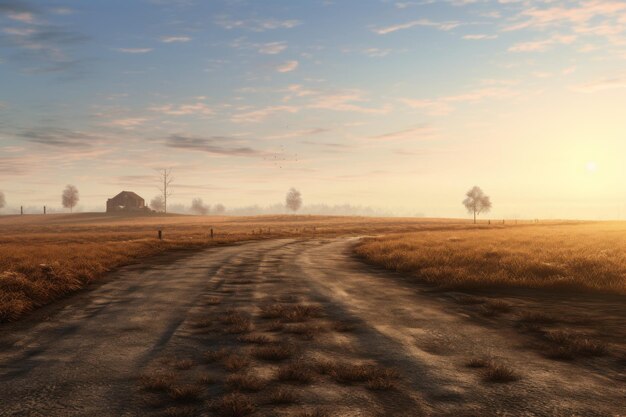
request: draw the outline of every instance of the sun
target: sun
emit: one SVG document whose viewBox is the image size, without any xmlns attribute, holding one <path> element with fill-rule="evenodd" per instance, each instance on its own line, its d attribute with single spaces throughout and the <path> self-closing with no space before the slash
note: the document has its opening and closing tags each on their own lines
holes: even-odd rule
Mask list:
<svg viewBox="0 0 626 417">
<path fill-rule="evenodd" d="M 587 171 L 593 173 L 597 171 L 598 170 L 598 166 L 596 162 L 592 161 L 589 161 L 586 165 L 586 167 Z"/>
</svg>

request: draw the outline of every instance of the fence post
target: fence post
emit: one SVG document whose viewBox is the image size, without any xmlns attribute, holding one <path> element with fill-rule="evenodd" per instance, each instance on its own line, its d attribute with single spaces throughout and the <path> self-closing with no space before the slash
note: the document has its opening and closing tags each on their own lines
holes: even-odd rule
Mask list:
<svg viewBox="0 0 626 417">
<path fill-rule="evenodd" d="M 214 238 L 214 234 L 213 229 L 212 227 L 210 230 L 210 236 L 212 240 Z"/>
<path fill-rule="evenodd" d="M 159 229 L 158 232 L 158 239 L 161 240 L 162 240 L 162 230 Z"/>
<path fill-rule="evenodd" d="M 45 216 L 46 212 L 46 207 L 44 204 L 43 209 L 43 213 Z"/>
<path fill-rule="evenodd" d="M 23 206 L 20 206 L 20 215 L 21 215 L 25 214 L 23 212 Z"/>
</svg>

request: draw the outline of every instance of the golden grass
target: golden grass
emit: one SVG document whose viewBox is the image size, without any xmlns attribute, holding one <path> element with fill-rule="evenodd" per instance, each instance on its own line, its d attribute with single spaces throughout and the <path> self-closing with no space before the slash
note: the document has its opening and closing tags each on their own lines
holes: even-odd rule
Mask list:
<svg viewBox="0 0 626 417">
<path fill-rule="evenodd" d="M 554 359 L 571 360 L 581 357 L 593 357 L 606 355 L 608 350 L 607 345 L 604 343 L 567 330 L 556 330 L 544 332 L 544 339 L 550 344 L 550 348 L 548 349 L 547 356 Z"/>
<path fill-rule="evenodd" d="M 276 362 L 285 360 L 291 357 L 294 353 L 294 347 L 290 345 L 282 344 L 273 344 L 269 345 L 259 346 L 252 350 L 252 354 L 256 359 L 268 361 L 272 361 Z"/>
<path fill-rule="evenodd" d="M 169 398 L 174 401 L 183 402 L 190 402 L 199 401 L 203 391 L 201 386 L 196 385 L 192 384 L 183 384 L 185 385 L 174 386 L 170 387 L 167 391 Z"/>
<path fill-rule="evenodd" d="M 140 217 L 108 216 L 104 214 L 85 213 L 69 215 L 54 215 L 0 216 L 0 322 L 16 320 L 34 309 L 79 289 L 113 269 L 152 256 L 176 249 L 195 249 L 250 240 L 313 236 L 361 235 L 411 230 L 426 230 L 443 227 L 468 228 L 466 223 L 441 220 L 403 219 L 381 219 L 349 217 L 293 216 L 225 217 L 187 216 L 165 216 L 157 215 Z M 157 240 L 157 229 L 163 229 L 163 240 Z M 214 239 L 210 238 L 210 229 L 214 229 Z M 260 228 L 271 233 L 258 234 Z"/>
<path fill-rule="evenodd" d="M 251 360 L 247 357 L 236 353 L 230 353 L 222 359 L 222 363 L 225 368 L 230 371 L 238 371 L 243 369 L 247 367 L 251 364 Z"/>
<path fill-rule="evenodd" d="M 282 382 L 286 382 L 298 384 L 307 384 L 311 382 L 314 378 L 314 374 L 313 370 L 310 365 L 309 365 L 302 360 L 297 361 L 286 365 L 280 368 L 277 373 L 277 379 Z"/>
<path fill-rule="evenodd" d="M 507 383 L 519 380 L 521 377 L 517 372 L 507 365 L 497 362 L 492 359 L 485 359 L 475 358 L 470 360 L 467 364 L 468 368 L 483 369 L 483 378 L 485 382 L 500 383 Z"/>
<path fill-rule="evenodd" d="M 293 390 L 282 387 L 278 387 L 271 392 L 268 397 L 268 403 L 273 404 L 290 404 L 294 403 L 298 400 L 298 396 Z"/>
<path fill-rule="evenodd" d="M 300 304 L 296 305 L 276 304 L 261 306 L 261 317 L 268 319 L 278 319 L 284 322 L 300 322 L 305 321 L 311 318 L 319 317 L 321 313 L 321 306 Z"/>
<path fill-rule="evenodd" d="M 235 393 L 226 394 L 212 403 L 212 409 L 216 411 L 218 415 L 228 417 L 243 417 L 254 413 L 256 409 L 256 406 L 249 396 L 235 392 Z"/>
<path fill-rule="evenodd" d="M 505 228 L 485 228 L 458 230 L 429 231 L 391 235 L 364 240 L 356 249 L 357 254 L 369 262 L 391 270 L 410 274 L 421 281 L 445 287 L 462 288 L 497 286 L 543 288 L 564 288 L 581 291 L 593 290 L 626 294 L 626 223 L 608 222 L 554 225 L 524 226 Z M 499 309 L 487 306 L 488 313 Z"/>
<path fill-rule="evenodd" d="M 171 373 L 152 373 L 150 374 L 146 374 L 141 376 L 141 384 L 144 389 L 151 391 L 164 391 L 170 389 L 176 381 L 176 376 Z"/>
<path fill-rule="evenodd" d="M 232 390 L 253 392 L 257 392 L 263 390 L 268 382 L 261 378 L 257 375 L 250 373 L 243 373 L 241 374 L 235 374 L 231 375 L 226 378 L 226 386 Z"/>
</svg>

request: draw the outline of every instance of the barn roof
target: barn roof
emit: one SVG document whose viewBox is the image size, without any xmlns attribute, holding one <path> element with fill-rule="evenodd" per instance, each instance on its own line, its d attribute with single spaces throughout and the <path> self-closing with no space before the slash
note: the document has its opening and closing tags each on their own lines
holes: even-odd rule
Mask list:
<svg viewBox="0 0 626 417">
<path fill-rule="evenodd" d="M 116 199 L 122 197 L 128 197 L 140 199 L 144 199 L 137 194 L 131 191 L 123 191 L 119 193 L 119 194 L 112 198 L 112 199 Z"/>
</svg>

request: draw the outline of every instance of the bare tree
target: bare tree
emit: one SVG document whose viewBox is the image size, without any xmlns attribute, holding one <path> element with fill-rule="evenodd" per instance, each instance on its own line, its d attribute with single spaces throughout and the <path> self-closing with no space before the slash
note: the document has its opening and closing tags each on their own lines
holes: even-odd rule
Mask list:
<svg viewBox="0 0 626 417">
<path fill-rule="evenodd" d="M 167 203 L 168 197 L 172 195 L 170 187 L 174 179 L 171 168 L 165 168 L 159 170 L 159 187 L 163 201 L 163 212 L 167 214 Z"/>
<path fill-rule="evenodd" d="M 79 194 L 78 190 L 75 186 L 71 185 L 67 185 L 62 194 L 62 204 L 64 208 L 69 208 L 72 213 L 74 207 L 75 207 L 79 200 Z"/>
<path fill-rule="evenodd" d="M 157 212 L 161 212 L 164 210 L 164 206 L 163 197 L 159 195 L 153 198 L 150 202 L 150 207 Z"/>
<path fill-rule="evenodd" d="M 206 205 L 204 205 L 203 200 L 200 198 L 196 198 L 192 200 L 191 211 L 194 213 L 201 215 L 206 215 L 209 211 L 210 210 L 210 206 Z"/>
<path fill-rule="evenodd" d="M 465 206 L 469 213 L 473 213 L 474 219 L 474 224 L 476 224 L 476 216 L 484 212 L 489 212 L 492 206 L 489 196 L 485 195 L 481 188 L 477 186 L 476 185 L 466 193 L 466 198 L 463 202 L 464 207 Z"/>
<path fill-rule="evenodd" d="M 291 188 L 287 194 L 286 197 L 286 207 L 294 212 L 295 212 L 300 209 L 300 208 L 302 204 L 302 200 L 301 193 L 297 190 L 295 188 Z"/>
<path fill-rule="evenodd" d="M 6 204 L 6 201 L 4 193 L 1 190 L 0 193 L 0 209 L 4 208 Z"/>
<path fill-rule="evenodd" d="M 225 211 L 225 207 L 223 204 L 219 203 L 214 206 L 214 213 L 219 214 L 223 214 Z"/>
</svg>

